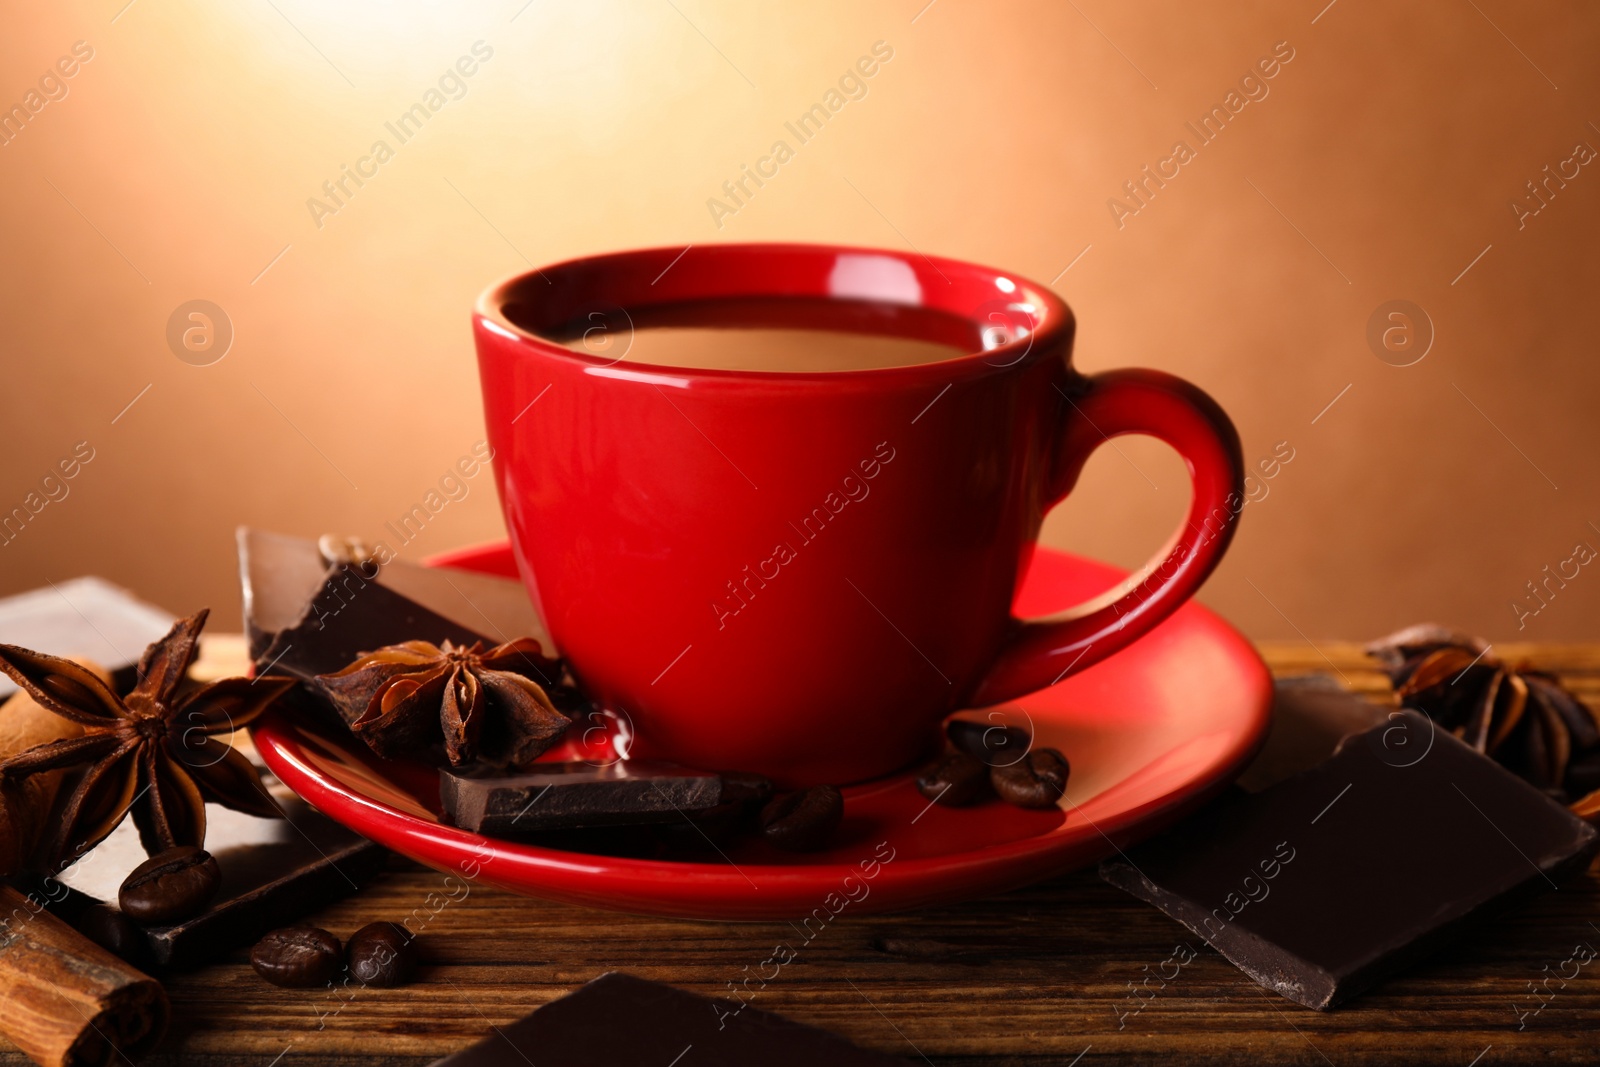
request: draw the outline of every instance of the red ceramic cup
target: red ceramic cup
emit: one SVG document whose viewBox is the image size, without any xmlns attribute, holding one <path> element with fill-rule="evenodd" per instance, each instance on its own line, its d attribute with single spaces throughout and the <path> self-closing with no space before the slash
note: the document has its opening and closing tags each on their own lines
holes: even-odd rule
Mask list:
<svg viewBox="0 0 1600 1067">
<path fill-rule="evenodd" d="M 1222 409 L 1193 385 L 1156 370 L 1123 370 L 1085 377 L 1071 368 L 1072 312 L 1047 288 L 990 268 L 897 252 L 805 245 L 756 244 L 646 250 L 576 260 L 510 279 L 480 297 L 473 322 L 499 495 L 522 576 L 581 685 L 633 724 L 632 753 L 707 768 L 759 772 L 786 786 L 860 781 L 905 767 L 937 743 L 936 723 L 952 710 L 1020 698 L 1116 652 L 1156 625 L 1196 591 L 1230 542 L 1243 498 L 1239 438 Z M 929 308 L 984 340 L 971 353 L 928 364 L 818 374 L 674 369 L 576 352 L 537 335 L 586 314 L 611 327 L 651 304 L 794 297 L 825 299 L 862 332 L 924 331 Z M 1051 620 L 1017 620 L 1010 608 L 1046 511 L 1066 497 L 1091 451 L 1115 435 L 1154 435 L 1182 454 L 1193 478 L 1193 504 L 1168 550 L 1121 589 Z"/>
</svg>

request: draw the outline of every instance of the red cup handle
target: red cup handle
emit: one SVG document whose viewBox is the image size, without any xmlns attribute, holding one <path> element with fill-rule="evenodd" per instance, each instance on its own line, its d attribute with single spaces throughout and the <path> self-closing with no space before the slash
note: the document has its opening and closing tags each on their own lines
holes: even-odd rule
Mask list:
<svg viewBox="0 0 1600 1067">
<path fill-rule="evenodd" d="M 1133 585 L 1044 620 L 1016 620 L 1014 630 L 970 702 L 983 707 L 1035 692 L 1122 649 L 1169 616 L 1197 590 L 1217 564 L 1233 536 L 1243 501 L 1243 464 L 1238 434 L 1224 411 L 1204 392 L 1177 377 L 1151 370 L 1124 369 L 1080 380 L 1068 399 L 1073 409 L 1064 420 L 1056 463 L 1044 494 L 1048 507 L 1060 502 L 1073 487 L 1090 453 L 1100 444 L 1124 434 L 1147 434 L 1167 443 L 1185 458 L 1194 492 L 1187 519 L 1161 558 L 1139 572 Z"/>
</svg>

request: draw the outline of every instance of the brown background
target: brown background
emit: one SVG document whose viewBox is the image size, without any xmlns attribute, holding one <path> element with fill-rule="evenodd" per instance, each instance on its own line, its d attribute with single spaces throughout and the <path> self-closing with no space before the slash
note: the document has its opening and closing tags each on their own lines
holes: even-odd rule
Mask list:
<svg viewBox="0 0 1600 1067">
<path fill-rule="evenodd" d="M 1590 5 L 1347 0 L 1221 5 L 1076 3 L 743 5 L 706 0 L 363 5 L 258 0 L 226 5 L 105 0 L 10 8 L 0 38 L 0 106 L 10 108 L 80 39 L 95 55 L 0 153 L 0 341 L 6 381 L 0 512 L 12 508 L 82 439 L 96 456 L 0 555 L 0 593 L 94 571 L 178 611 L 206 603 L 236 618 L 233 526 L 378 535 L 483 435 L 466 310 L 487 282 L 532 265 L 619 247 L 791 238 L 915 248 L 994 264 L 1050 282 L 1078 312 L 1080 367 L 1157 366 L 1198 382 L 1233 414 L 1252 460 L 1287 440 L 1295 455 L 1246 513 L 1237 543 L 1203 598 L 1257 637 L 1367 636 L 1430 617 L 1499 638 L 1593 638 L 1600 579 L 1583 572 L 1519 633 L 1511 599 L 1582 539 L 1600 547 L 1595 344 L 1600 167 L 1587 166 L 1521 231 L 1508 202 L 1580 141 L 1600 147 L 1600 12 Z M 1074 500 L 1050 517 L 1045 540 L 1132 566 L 1159 544 L 1186 502 L 1181 464 L 1156 444 L 1135 439 L 1095 457 Z M 881 39 L 895 51 L 867 88 L 720 230 L 705 203 Z M 1282 40 L 1295 56 L 1226 130 L 1119 230 L 1107 204 Z M 305 204 L 480 39 L 495 51 L 452 100 L 320 229 Z M 1365 340 L 1368 316 L 1391 298 L 1420 303 L 1438 335 L 1425 359 L 1402 369 L 1378 360 Z M 237 336 L 220 363 L 190 366 L 164 340 L 169 314 L 196 297 L 224 307 Z M 500 536 L 503 528 L 486 475 L 434 519 L 408 556 Z"/>
</svg>

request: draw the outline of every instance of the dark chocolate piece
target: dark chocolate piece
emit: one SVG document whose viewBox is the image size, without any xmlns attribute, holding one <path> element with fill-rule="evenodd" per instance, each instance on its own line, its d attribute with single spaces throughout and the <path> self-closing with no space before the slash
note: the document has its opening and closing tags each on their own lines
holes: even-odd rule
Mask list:
<svg viewBox="0 0 1600 1067">
<path fill-rule="evenodd" d="M 1380 705 L 1343 688 L 1338 681 L 1328 675 L 1312 674 L 1275 679 L 1271 723 L 1262 749 L 1236 783 L 1248 792 L 1257 792 L 1315 766 L 1332 756 L 1344 738 L 1385 722 L 1395 707 Z"/>
<path fill-rule="evenodd" d="M 148 930 L 153 954 L 159 963 L 172 968 L 189 968 L 214 959 L 235 947 L 249 943 L 268 930 L 290 923 L 364 887 L 381 874 L 387 863 L 388 851 L 322 816 L 296 797 L 290 802 L 278 797 L 291 825 L 277 843 L 232 846 L 219 839 L 207 839 L 223 872 L 220 892 L 206 911 L 182 923 Z"/>
<path fill-rule="evenodd" d="M 1265 987 L 1311 1008 L 1328 1009 L 1432 952 L 1486 912 L 1523 893 L 1552 887 L 1561 875 L 1584 867 L 1600 847 L 1598 832 L 1526 783 L 1414 712 L 1396 712 L 1386 724 L 1346 739 L 1334 756 L 1318 766 L 1252 796 L 1235 791 L 1164 835 L 1100 866 L 1103 879 L 1157 906 L 1198 935 Z"/>
<path fill-rule="evenodd" d="M 72 925 L 92 941 L 134 966 L 144 968 L 149 966 L 150 953 L 148 940 L 141 928 L 118 909 L 110 905 L 94 902 L 84 909 Z"/>
<path fill-rule="evenodd" d="M 383 564 L 327 561 L 315 541 L 241 527 L 237 534 L 247 634 L 252 659 L 260 669 L 305 680 L 342 669 L 366 652 L 413 639 L 469 645 L 478 640 L 491 647 L 523 637 L 538 639 L 548 655 L 555 655 L 553 643 L 520 581 L 465 571 L 426 567 L 399 559 Z"/>
<path fill-rule="evenodd" d="M 252 944 L 269 930 L 292 923 L 370 883 L 385 868 L 388 852 L 317 812 L 270 778 L 272 793 L 286 813 L 287 821 L 258 819 L 209 805 L 207 845 L 222 872 L 218 892 L 207 909 L 181 923 L 144 929 L 151 959 L 163 967 L 182 970 L 210 962 L 241 946 Z M 62 875 L 74 891 L 57 882 L 40 896 L 53 910 L 71 924 L 87 905 L 116 898 L 120 882 L 134 856 L 144 856 L 131 823 L 122 827 L 75 867 Z"/>
<path fill-rule="evenodd" d="M 838 1036 L 738 1002 L 708 999 L 673 987 L 613 971 L 507 1025 L 499 1027 L 481 1042 L 435 1062 L 431 1067 L 524 1067 L 532 1061 L 543 1067 L 593 1067 L 638 1063 L 690 1067 L 907 1067 L 904 1060 L 864 1050 Z"/>
<path fill-rule="evenodd" d="M 544 830 L 679 821 L 686 814 L 744 798 L 748 791 L 716 775 L 668 764 L 631 759 L 601 766 L 586 762 L 537 762 L 521 773 L 507 774 L 483 767 L 440 770 L 440 794 L 446 820 L 457 827 L 494 836 L 503 836 Z"/>
</svg>

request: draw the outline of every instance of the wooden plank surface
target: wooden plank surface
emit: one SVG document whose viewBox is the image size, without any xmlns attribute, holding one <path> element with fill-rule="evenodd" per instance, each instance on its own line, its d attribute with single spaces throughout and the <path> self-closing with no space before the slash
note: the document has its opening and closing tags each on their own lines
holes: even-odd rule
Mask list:
<svg viewBox="0 0 1600 1067">
<path fill-rule="evenodd" d="M 1100 881 L 1088 870 L 996 898 L 895 916 L 840 916 L 754 997 L 751 1004 L 832 1030 L 870 1048 L 937 1065 L 1193 1064 L 1262 1063 L 1307 1065 L 1594 1063 L 1600 1010 L 1600 965 L 1592 964 L 1536 1000 L 1529 989 L 1560 970 L 1579 942 L 1600 948 L 1600 885 L 1592 872 L 1543 895 L 1424 965 L 1331 1013 L 1314 1013 L 1263 991 L 1181 926 Z M 176 1022 L 162 1050 L 147 1062 L 222 1065 L 422 1064 L 463 1046 L 609 969 L 620 969 L 714 996 L 758 967 L 778 944 L 800 942 L 788 923 L 721 924 L 640 918 L 535 901 L 476 885 L 464 899 L 444 905 L 422 931 L 425 965 L 416 984 L 396 990 L 359 989 L 345 999 L 326 991 L 277 990 L 255 977 L 242 950 L 220 964 L 167 980 Z M 313 917 L 342 937 L 375 918 L 401 920 L 443 890 L 443 876 L 398 859 L 374 887 Z M 1364 693 L 1388 692 L 1355 645 L 1318 642 L 1262 646 L 1276 674 L 1329 673 Z M 1585 696 L 1600 697 L 1600 645 L 1500 648 L 1500 654 L 1558 670 Z M 1129 990 L 1167 961 L 1179 944 L 1198 953 L 1155 997 L 1138 1002 Z M 0 1064 L 27 1062 L 8 1050 Z"/>
</svg>

